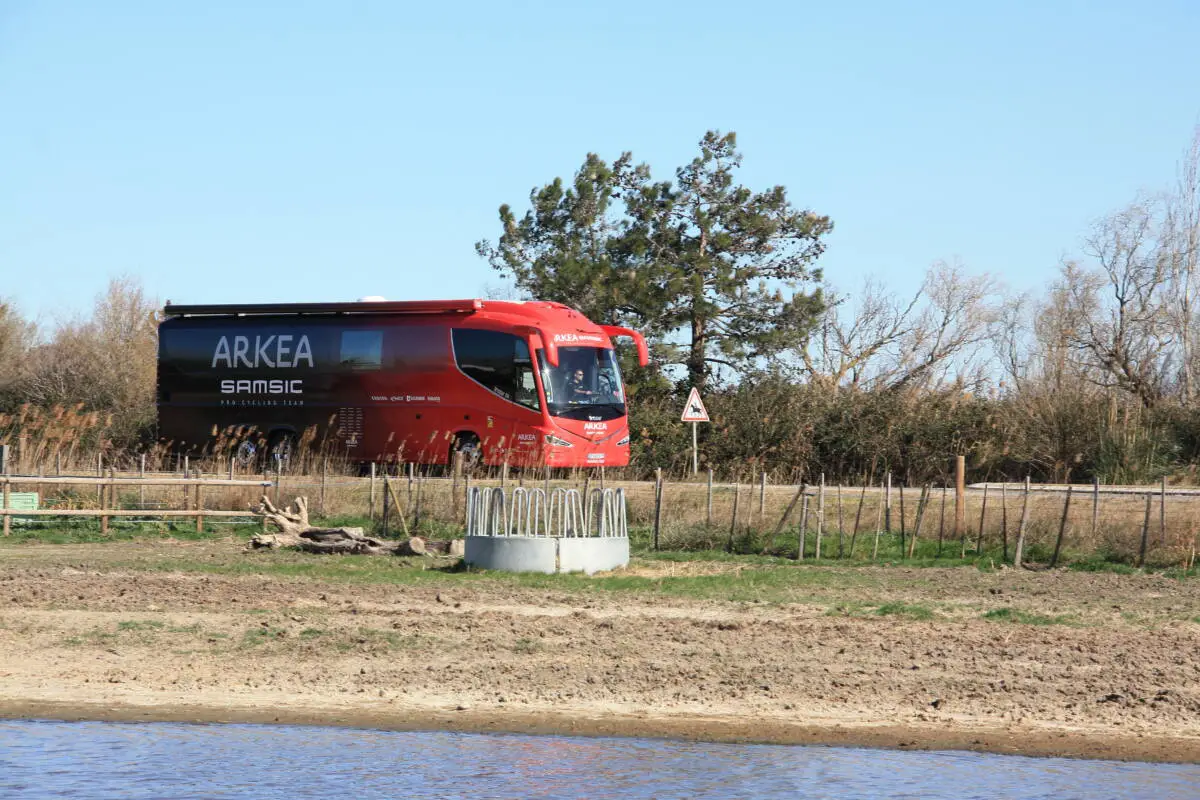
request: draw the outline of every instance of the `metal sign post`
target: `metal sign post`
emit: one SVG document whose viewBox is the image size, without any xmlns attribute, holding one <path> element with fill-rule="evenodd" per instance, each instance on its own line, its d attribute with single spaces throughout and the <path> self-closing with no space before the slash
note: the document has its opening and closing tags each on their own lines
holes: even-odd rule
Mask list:
<svg viewBox="0 0 1200 800">
<path fill-rule="evenodd" d="M 692 424 L 692 437 L 693 473 L 694 475 L 698 474 L 698 423 L 694 422 Z"/>
<path fill-rule="evenodd" d="M 689 395 L 680 421 L 692 423 L 693 432 L 692 437 L 693 474 L 698 474 L 698 445 L 697 424 L 701 422 L 709 422 L 710 418 L 697 389 L 693 387 Z"/>
</svg>

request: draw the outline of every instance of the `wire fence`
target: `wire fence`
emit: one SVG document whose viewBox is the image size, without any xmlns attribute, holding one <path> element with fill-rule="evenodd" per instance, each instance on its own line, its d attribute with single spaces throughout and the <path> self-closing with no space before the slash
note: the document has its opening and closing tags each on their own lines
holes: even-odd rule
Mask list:
<svg viewBox="0 0 1200 800">
<path fill-rule="evenodd" d="M 814 559 L 880 560 L 901 557 L 935 557 L 1049 564 L 1101 560 L 1140 565 L 1193 567 L 1200 524 L 1200 489 L 1166 486 L 1055 485 L 992 483 L 963 486 L 902 486 L 885 479 L 865 485 L 827 484 L 819 476 L 808 484 L 775 484 L 762 472 L 752 481 L 716 481 L 713 471 L 690 480 L 627 480 L 620 470 L 558 470 L 420 466 L 411 464 L 355 465 L 324 458 L 301 473 L 280 466 L 265 473 L 239 469 L 235 463 L 184 460 L 173 470 L 152 471 L 135 462 L 120 470 L 102 463 L 86 475 L 64 476 L 43 468 L 5 478 L 6 491 L 38 491 L 42 510 L 187 511 L 247 512 L 266 494 L 278 503 L 305 496 L 315 516 L 361 518 L 378 533 L 460 535 L 468 522 L 472 488 L 539 489 L 546 519 L 555 490 L 569 490 L 589 499 L 610 489 L 620 489 L 630 535 L 637 546 L 667 550 L 720 550 Z M 201 498 L 196 496 L 196 484 L 185 481 L 204 481 Z"/>
</svg>

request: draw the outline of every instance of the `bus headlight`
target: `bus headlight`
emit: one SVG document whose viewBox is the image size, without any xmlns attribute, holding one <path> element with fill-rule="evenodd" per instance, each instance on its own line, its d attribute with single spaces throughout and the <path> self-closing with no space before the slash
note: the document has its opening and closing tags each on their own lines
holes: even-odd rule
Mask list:
<svg viewBox="0 0 1200 800">
<path fill-rule="evenodd" d="M 630 440 L 630 436 L 628 433 L 618 441 L 616 446 L 620 447 L 627 446 Z"/>
<path fill-rule="evenodd" d="M 567 441 L 553 435 L 547 434 L 545 440 L 548 445 L 572 448 L 573 444 Z"/>
</svg>

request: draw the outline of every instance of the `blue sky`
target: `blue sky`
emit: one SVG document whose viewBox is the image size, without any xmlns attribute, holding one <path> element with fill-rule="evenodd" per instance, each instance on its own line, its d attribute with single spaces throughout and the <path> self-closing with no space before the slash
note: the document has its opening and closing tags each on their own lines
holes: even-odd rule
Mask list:
<svg viewBox="0 0 1200 800">
<path fill-rule="evenodd" d="M 836 227 L 821 263 L 830 281 L 849 290 L 871 274 L 900 289 L 914 288 L 934 259 L 960 257 L 972 270 L 997 272 L 1017 291 L 1044 285 L 1062 255 L 1075 252 L 1090 220 L 1169 182 L 1200 113 L 1200 3 L 1128 2 L 565 3 L 67 2 L 0 0 L 0 294 L 43 321 L 86 311 L 112 275 L 138 276 L 152 295 L 177 302 L 347 300 L 372 293 L 393 299 L 477 296 L 500 281 L 472 249 L 475 240 L 498 235 L 496 208 L 504 201 L 524 209 L 530 188 L 574 171 L 590 150 L 610 159 L 628 149 L 663 177 L 692 156 L 705 129 L 735 130 L 745 159 L 741 180 L 755 189 L 783 183 L 796 204 L 833 217 Z"/>
</svg>

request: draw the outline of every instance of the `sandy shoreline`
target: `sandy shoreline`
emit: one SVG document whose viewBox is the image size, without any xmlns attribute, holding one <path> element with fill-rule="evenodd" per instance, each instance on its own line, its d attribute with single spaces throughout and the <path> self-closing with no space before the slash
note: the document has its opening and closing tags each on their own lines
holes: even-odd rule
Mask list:
<svg viewBox="0 0 1200 800">
<path fill-rule="evenodd" d="M 1196 582 L 1141 575 L 820 568 L 789 602 L 737 602 L 637 592 L 525 587 L 510 581 L 431 575 L 409 586 L 260 574 L 220 574 L 221 564 L 243 565 L 246 558 L 289 559 L 284 553 L 246 556 L 223 542 L 22 547 L 0 548 L 0 718 L 259 723 L 670 738 L 715 741 L 971 750 L 1034 755 L 1200 763 L 1200 666 L 1192 661 L 1200 643 Z M 1033 617 L 1053 611 L 1071 624 L 1019 624 L 995 621 L 994 607 Z M 933 609 L 934 620 L 871 612 L 881 606 Z M 196 570 L 198 560 L 217 567 L 214 572 Z M 665 566 L 641 565 L 647 575 Z"/>
<path fill-rule="evenodd" d="M 0 703 L 0 718 L 67 721 L 160 722 L 203 724 L 250 724 L 346 727 L 388 731 L 441 731 L 597 737 L 631 737 L 731 743 L 881 748 L 907 750 L 958 750 L 1041 757 L 1058 757 L 1200 764 L 1200 739 L 1072 731 L 990 730 L 904 725 L 845 726 L 728 718 L 624 716 L 612 714 L 596 717 L 547 710 L 538 712 L 422 709 L 376 711 L 349 708 L 255 707 L 123 703 L 78 701 L 7 700 Z"/>
</svg>

